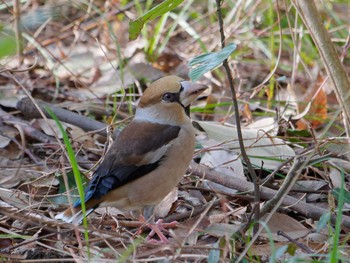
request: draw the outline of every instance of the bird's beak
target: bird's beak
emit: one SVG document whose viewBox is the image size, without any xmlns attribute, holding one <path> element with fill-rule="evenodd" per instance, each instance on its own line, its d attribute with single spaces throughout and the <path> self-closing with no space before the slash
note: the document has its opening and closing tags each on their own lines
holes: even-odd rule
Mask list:
<svg viewBox="0 0 350 263">
<path fill-rule="evenodd" d="M 183 88 L 183 89 L 180 93 L 180 100 L 182 104 L 184 107 L 188 107 L 202 92 L 208 88 L 206 85 L 195 83 L 193 83 L 189 81 L 182 81 L 181 84 Z"/>
</svg>

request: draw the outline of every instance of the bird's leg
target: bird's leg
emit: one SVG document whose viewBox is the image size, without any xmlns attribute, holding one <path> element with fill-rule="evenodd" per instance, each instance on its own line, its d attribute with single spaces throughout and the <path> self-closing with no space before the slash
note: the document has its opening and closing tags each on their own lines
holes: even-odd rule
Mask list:
<svg viewBox="0 0 350 263">
<path fill-rule="evenodd" d="M 174 221 L 169 223 L 163 223 L 163 219 L 159 219 L 158 221 L 153 224 L 149 224 L 148 227 L 151 228 L 151 231 L 147 237 L 147 240 L 153 240 L 151 239 L 156 233 L 157 235 L 163 243 L 168 243 L 168 239 L 166 238 L 162 232 L 170 233 L 168 232 L 170 231 L 166 228 L 173 228 L 177 227 L 178 223 L 179 222 Z"/>
<path fill-rule="evenodd" d="M 154 222 L 154 206 L 146 206 L 144 210 L 144 216 L 143 220 L 141 217 L 141 221 L 146 221 L 146 225 L 151 229 L 151 231 L 147 237 L 147 241 L 151 241 L 152 242 L 157 241 L 151 238 L 156 234 L 159 238 L 162 244 L 163 243 L 169 243 L 168 239 L 164 236 L 163 232 L 169 233 L 168 232 L 167 228 L 172 228 L 176 227 L 178 223 L 176 221 L 169 223 L 163 223 L 163 219 L 160 219 L 156 222 Z"/>
</svg>

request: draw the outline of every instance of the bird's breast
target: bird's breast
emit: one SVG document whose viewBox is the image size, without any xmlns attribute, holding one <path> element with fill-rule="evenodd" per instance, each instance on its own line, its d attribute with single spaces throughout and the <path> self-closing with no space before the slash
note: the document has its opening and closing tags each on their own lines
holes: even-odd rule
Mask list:
<svg viewBox="0 0 350 263">
<path fill-rule="evenodd" d="M 168 193 L 176 187 L 186 171 L 192 159 L 195 145 L 195 133 L 192 125 L 190 125 L 181 129 L 178 137 L 171 142 L 159 167 L 146 176 L 141 177 L 130 184 L 129 187 L 133 191 L 128 191 L 128 197 L 131 203 L 139 203 L 141 208 L 146 205 L 151 205 L 156 204 L 162 200 Z"/>
</svg>

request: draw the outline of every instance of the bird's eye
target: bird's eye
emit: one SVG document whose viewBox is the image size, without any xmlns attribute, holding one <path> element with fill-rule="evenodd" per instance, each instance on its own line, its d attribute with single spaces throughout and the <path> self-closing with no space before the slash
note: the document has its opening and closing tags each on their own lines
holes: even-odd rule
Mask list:
<svg viewBox="0 0 350 263">
<path fill-rule="evenodd" d="M 173 94 L 171 93 L 164 93 L 162 97 L 162 100 L 166 102 L 171 102 L 173 99 Z"/>
</svg>

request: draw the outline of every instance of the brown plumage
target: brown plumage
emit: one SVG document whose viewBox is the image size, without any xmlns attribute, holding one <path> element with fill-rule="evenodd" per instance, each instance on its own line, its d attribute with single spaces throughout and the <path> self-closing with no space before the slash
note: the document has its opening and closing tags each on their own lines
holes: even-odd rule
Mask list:
<svg viewBox="0 0 350 263">
<path fill-rule="evenodd" d="M 195 142 L 195 133 L 189 117 L 186 113 L 186 109 L 195 98 L 208 87 L 186 81 L 174 76 L 169 76 L 154 82 L 144 93 L 140 101 L 133 120 L 120 134 L 113 143 L 101 164 L 95 172 L 93 177 L 85 191 L 85 205 L 88 214 L 98 207 L 113 206 L 121 210 L 129 211 L 141 209 L 146 209 L 146 217 L 150 217 L 153 213 L 153 208 L 178 184 L 185 172 L 192 158 Z M 72 209 L 69 208 L 55 217 L 67 222 L 80 223 L 83 217 L 81 211 L 79 200 Z"/>
</svg>

